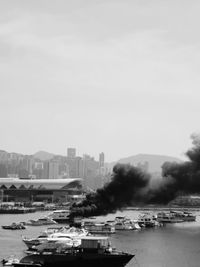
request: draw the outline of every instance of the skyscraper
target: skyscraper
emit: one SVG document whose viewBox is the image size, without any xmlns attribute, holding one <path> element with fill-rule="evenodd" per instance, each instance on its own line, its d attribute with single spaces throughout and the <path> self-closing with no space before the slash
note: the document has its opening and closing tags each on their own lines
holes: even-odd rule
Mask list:
<svg viewBox="0 0 200 267">
<path fill-rule="evenodd" d="M 67 151 L 67 157 L 70 158 L 75 158 L 76 156 L 76 149 L 74 148 L 68 148 Z"/>
<path fill-rule="evenodd" d="M 105 156 L 103 152 L 102 151 L 99 155 L 99 168 L 104 167 Z"/>
<path fill-rule="evenodd" d="M 57 161 L 50 161 L 49 164 L 49 179 L 58 179 L 59 171 L 59 165 Z"/>
</svg>

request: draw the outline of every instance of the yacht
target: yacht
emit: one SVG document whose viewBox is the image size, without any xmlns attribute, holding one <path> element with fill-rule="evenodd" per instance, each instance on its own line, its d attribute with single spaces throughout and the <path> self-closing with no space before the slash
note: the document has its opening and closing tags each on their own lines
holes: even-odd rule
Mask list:
<svg viewBox="0 0 200 267">
<path fill-rule="evenodd" d="M 58 223 L 69 223 L 70 219 L 70 211 L 69 209 L 66 209 L 62 210 L 56 210 L 49 214 L 48 217 L 52 219 Z"/>
<path fill-rule="evenodd" d="M 12 264 L 15 267 L 52 267 L 56 266 L 63 267 L 69 266 L 78 267 L 85 267 L 90 266 L 103 267 L 101 266 L 108 267 L 112 266 L 119 267 L 123 267 L 136 255 L 121 251 L 117 251 L 111 244 L 107 237 L 98 237 L 90 236 L 81 239 L 81 244 L 79 247 L 75 247 L 69 248 L 63 247 L 63 244 L 57 245 L 48 250 L 44 249 L 24 257 L 17 263 Z"/>
<path fill-rule="evenodd" d="M 35 238 L 29 238 L 23 237 L 22 239 L 29 249 L 39 245 L 46 242 L 47 241 L 55 241 L 53 242 L 60 241 L 65 241 L 62 239 L 66 239 L 66 241 L 71 241 L 71 239 L 74 240 L 74 243 L 77 243 L 79 239 L 88 235 L 88 233 L 87 231 L 83 229 L 79 229 L 74 227 L 68 228 L 70 229 L 62 228 L 62 229 L 50 234 L 46 231 L 37 237 Z"/>
<path fill-rule="evenodd" d="M 184 221 L 183 219 L 175 215 L 174 213 L 170 212 L 159 212 L 157 215 L 157 221 L 161 223 L 179 223 Z"/>
<path fill-rule="evenodd" d="M 34 226 L 49 225 L 56 224 L 58 223 L 54 220 L 48 217 L 42 217 L 44 218 L 40 218 L 36 220 L 34 220 L 32 219 L 27 222 L 26 221 L 26 225 Z"/>
<path fill-rule="evenodd" d="M 91 234 L 111 234 L 115 233 L 115 226 L 109 223 L 99 222 L 85 221 L 84 224 L 84 228 Z"/>
<path fill-rule="evenodd" d="M 158 223 L 154 215 L 153 215 L 149 213 L 143 213 L 145 214 L 140 214 L 138 218 L 138 223 L 140 227 L 153 227 L 158 226 Z"/>
</svg>

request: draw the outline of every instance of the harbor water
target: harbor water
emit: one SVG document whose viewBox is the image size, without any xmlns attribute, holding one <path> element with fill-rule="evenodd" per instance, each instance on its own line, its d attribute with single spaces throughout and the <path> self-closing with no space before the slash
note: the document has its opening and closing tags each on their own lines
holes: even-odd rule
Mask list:
<svg viewBox="0 0 200 267">
<path fill-rule="evenodd" d="M 200 211 L 193 212 L 197 216 L 195 222 L 187 222 L 171 224 L 168 224 L 164 227 L 150 228 L 138 230 L 126 231 L 119 231 L 112 235 L 111 238 L 112 244 L 119 250 L 127 251 L 136 255 L 126 267 L 142 266 L 140 267 L 196 267 L 200 266 Z M 23 230 L 4 230 L 0 227 L 0 260 L 14 254 L 18 259 L 25 255 L 23 251 L 27 248 L 22 241 L 22 236 L 31 237 L 37 237 L 41 232 L 47 228 L 47 226 L 27 226 L 27 229 Z M 8 225 L 14 222 L 28 221 L 30 219 L 36 219 L 45 215 L 50 212 L 35 212 L 37 213 L 14 215 L 0 215 L 0 225 Z M 142 211 L 125 210 L 127 211 L 120 212 L 97 218 L 95 220 L 102 221 L 111 220 L 118 216 L 126 216 L 135 220 Z"/>
</svg>

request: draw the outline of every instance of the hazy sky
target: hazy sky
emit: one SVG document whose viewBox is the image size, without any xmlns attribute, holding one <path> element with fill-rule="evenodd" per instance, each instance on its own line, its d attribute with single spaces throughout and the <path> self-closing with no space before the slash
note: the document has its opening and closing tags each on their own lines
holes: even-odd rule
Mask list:
<svg viewBox="0 0 200 267">
<path fill-rule="evenodd" d="M 79 155 L 87 153 L 97 157 L 99 152 L 104 150 L 107 162 L 123 157 L 140 153 L 162 154 L 180 157 L 191 145 L 190 135 L 194 132 L 199 132 L 200 112 L 200 1 L 156 0 L 79 0 L 0 0 L 0 149 L 27 154 L 42 150 L 65 155 L 68 147 L 76 147 Z"/>
</svg>

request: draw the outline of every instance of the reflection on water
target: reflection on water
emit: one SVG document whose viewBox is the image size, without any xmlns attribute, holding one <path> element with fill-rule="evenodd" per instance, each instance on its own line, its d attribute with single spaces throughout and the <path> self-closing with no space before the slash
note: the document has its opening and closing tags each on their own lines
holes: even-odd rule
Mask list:
<svg viewBox="0 0 200 267">
<path fill-rule="evenodd" d="M 131 261 L 127 266 L 130 267 L 138 266 L 145 267 L 196 267 L 200 266 L 200 212 L 196 212 L 197 218 L 197 222 L 187 222 L 168 225 L 160 228 L 144 229 L 137 231 L 121 231 L 111 236 L 112 242 L 117 249 L 131 252 L 136 254 L 136 258 Z M 26 248 L 21 239 L 22 235 L 30 237 L 36 237 L 42 230 L 46 229 L 46 226 L 30 226 L 25 230 L 16 230 L 16 231 L 0 229 L 0 259 L 4 258 L 9 255 L 15 255 L 19 257 L 23 257 L 23 252 Z M 45 214 L 45 213 L 38 212 L 33 214 L 15 215 L 0 215 L 0 225 L 5 225 L 14 222 L 26 221 L 32 218 L 38 218 Z M 139 211 L 132 211 L 128 211 L 120 212 L 103 217 L 99 217 L 98 220 L 110 220 L 117 216 L 126 216 L 132 218 L 137 218 Z"/>
</svg>

